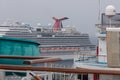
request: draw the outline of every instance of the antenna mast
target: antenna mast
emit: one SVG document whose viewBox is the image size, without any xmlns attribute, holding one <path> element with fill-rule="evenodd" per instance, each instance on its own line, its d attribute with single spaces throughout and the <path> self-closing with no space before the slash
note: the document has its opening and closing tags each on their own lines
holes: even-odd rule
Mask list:
<svg viewBox="0 0 120 80">
<path fill-rule="evenodd" d="M 98 14 L 98 20 L 100 24 L 101 22 L 101 4 L 100 0 L 98 0 L 98 9 L 99 7 L 98 11 L 99 9 Z"/>
</svg>

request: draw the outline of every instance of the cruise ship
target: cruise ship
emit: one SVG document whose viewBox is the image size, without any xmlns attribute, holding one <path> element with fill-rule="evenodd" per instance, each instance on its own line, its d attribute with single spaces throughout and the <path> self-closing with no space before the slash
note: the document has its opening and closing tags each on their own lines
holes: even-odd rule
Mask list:
<svg viewBox="0 0 120 80">
<path fill-rule="evenodd" d="M 64 53 L 69 54 L 73 54 L 74 52 L 79 50 L 79 48 L 86 50 L 93 50 L 95 49 L 95 45 L 92 44 L 90 40 L 89 35 L 85 33 L 81 33 L 77 31 L 75 26 L 69 26 L 63 27 L 62 22 L 62 20 L 69 19 L 66 17 L 58 19 L 54 17 L 53 18 L 55 21 L 55 23 L 52 28 L 52 26 L 42 26 L 38 24 L 38 26 L 36 27 L 32 27 L 28 24 L 24 24 L 19 22 L 13 22 L 13 23 L 9 21 L 10 22 L 5 22 L 5 23 L 0 25 L 0 36 L 5 36 L 17 38 L 21 38 L 33 40 L 38 41 L 36 42 L 40 43 L 40 50 L 41 54 L 47 55 L 49 52 L 50 56 L 52 54 L 66 54 Z"/>
</svg>

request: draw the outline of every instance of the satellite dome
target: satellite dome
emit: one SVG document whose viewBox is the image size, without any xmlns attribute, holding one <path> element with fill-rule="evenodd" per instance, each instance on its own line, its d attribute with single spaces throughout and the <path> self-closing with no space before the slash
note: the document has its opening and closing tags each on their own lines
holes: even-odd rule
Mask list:
<svg viewBox="0 0 120 80">
<path fill-rule="evenodd" d="M 105 14 L 110 17 L 111 17 L 115 15 L 116 13 L 115 7 L 113 5 L 109 5 L 106 7 Z"/>
</svg>

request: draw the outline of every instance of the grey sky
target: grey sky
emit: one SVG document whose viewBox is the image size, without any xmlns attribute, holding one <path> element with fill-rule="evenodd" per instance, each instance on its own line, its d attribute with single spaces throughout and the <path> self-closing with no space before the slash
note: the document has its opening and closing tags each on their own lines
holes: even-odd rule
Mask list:
<svg viewBox="0 0 120 80">
<path fill-rule="evenodd" d="M 47 25 L 49 23 L 53 24 L 55 22 L 52 19 L 53 16 L 58 18 L 65 17 L 69 17 L 70 19 L 63 22 L 63 25 L 73 25 L 77 26 L 79 31 L 85 33 L 89 33 L 90 35 L 94 35 L 95 33 L 95 24 L 98 23 L 99 6 L 98 5 L 99 0 L 0 0 L 0 24 L 8 19 L 13 21 L 16 20 L 26 23 L 29 23 L 34 26 L 38 23 L 41 23 L 41 25 Z M 116 10 L 120 12 L 119 7 L 120 9 L 120 0 L 100 0 L 101 4 L 101 12 L 104 12 L 105 7 L 109 4 L 112 4 L 118 9 Z"/>
</svg>

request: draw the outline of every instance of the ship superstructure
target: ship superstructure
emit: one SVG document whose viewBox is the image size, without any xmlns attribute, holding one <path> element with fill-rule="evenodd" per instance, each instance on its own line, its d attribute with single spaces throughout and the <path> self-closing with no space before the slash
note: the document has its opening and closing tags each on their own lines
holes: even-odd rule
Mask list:
<svg viewBox="0 0 120 80">
<path fill-rule="evenodd" d="M 70 27 L 72 26 L 63 27 L 63 29 L 61 26 L 59 30 L 55 29 L 57 30 L 53 29 L 54 28 L 56 27 L 51 28 L 47 28 L 52 26 L 42 26 L 40 25 L 35 28 L 32 27 L 27 24 L 28 25 L 24 24 L 23 24 L 19 22 L 15 22 L 17 23 L 5 24 L 0 26 L 0 35 L 3 36 L 8 36 L 10 37 L 21 38 L 34 40 L 38 42 L 39 42 L 41 47 L 40 48 L 41 53 L 53 54 L 54 53 L 60 53 L 62 54 L 67 53 L 72 54 L 80 48 L 80 47 L 84 49 L 95 49 L 95 45 L 91 44 L 91 42 L 88 34 L 81 33 L 76 30 L 75 26 Z M 67 19 L 68 18 L 66 18 L 62 19 L 64 18 L 60 19 L 61 20 Z"/>
</svg>

